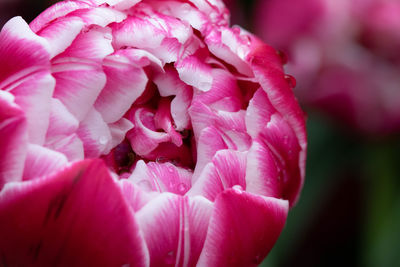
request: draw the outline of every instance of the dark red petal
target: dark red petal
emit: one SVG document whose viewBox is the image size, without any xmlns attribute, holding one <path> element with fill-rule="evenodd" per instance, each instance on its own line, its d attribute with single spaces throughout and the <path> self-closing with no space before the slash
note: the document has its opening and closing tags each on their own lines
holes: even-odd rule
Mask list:
<svg viewBox="0 0 400 267">
<path fill-rule="evenodd" d="M 53 176 L 32 181 L 15 184 L 8 184 L 0 195 L 0 262 L 6 266 L 121 266 L 126 263 L 135 266 L 145 266 L 148 261 L 148 253 L 131 210 L 124 199 L 118 186 L 112 179 L 103 163 L 98 160 L 93 161 L 88 160 L 75 163 Z"/>
</svg>

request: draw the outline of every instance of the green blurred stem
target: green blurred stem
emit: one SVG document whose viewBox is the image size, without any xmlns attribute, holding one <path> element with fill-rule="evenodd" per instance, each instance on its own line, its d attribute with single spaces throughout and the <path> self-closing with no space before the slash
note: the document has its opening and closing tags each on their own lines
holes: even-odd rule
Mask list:
<svg viewBox="0 0 400 267">
<path fill-rule="evenodd" d="M 379 145 L 375 144 L 366 148 L 365 169 L 368 180 L 367 182 L 368 186 L 366 200 L 366 217 L 364 241 L 363 266 L 371 267 L 380 266 L 400 266 L 400 195 L 397 189 L 400 177 L 398 170 L 399 160 L 399 151 L 396 145 L 391 144 Z"/>
</svg>

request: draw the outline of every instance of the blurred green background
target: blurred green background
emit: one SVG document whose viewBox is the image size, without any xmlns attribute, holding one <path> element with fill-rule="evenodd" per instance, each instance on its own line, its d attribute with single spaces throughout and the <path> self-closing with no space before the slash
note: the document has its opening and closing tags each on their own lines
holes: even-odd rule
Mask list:
<svg viewBox="0 0 400 267">
<path fill-rule="evenodd" d="M 306 178 L 302 194 L 298 203 L 290 212 L 285 229 L 274 248 L 261 266 L 281 267 L 288 266 L 363 266 L 367 267 L 384 266 L 400 266 L 400 134 L 396 133 L 385 137 L 367 137 L 352 131 L 314 110 L 306 110 L 308 117 L 307 121 L 308 137 L 308 152 Z M 29 22 L 54 1 L 33 0 L 0 0 L 0 27 L 12 16 L 20 15 Z M 232 14 L 233 21 L 248 29 L 253 30 L 250 22 L 253 1 L 237 0 L 238 7 Z"/>
</svg>

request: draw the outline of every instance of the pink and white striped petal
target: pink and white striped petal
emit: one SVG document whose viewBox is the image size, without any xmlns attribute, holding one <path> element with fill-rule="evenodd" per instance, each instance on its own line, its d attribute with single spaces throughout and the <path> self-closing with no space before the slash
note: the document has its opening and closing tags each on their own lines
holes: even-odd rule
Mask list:
<svg viewBox="0 0 400 267">
<path fill-rule="evenodd" d="M 127 264 L 134 266 L 148 266 L 149 259 L 145 244 L 131 209 L 125 200 L 118 186 L 113 180 L 102 162 L 98 161 L 84 161 L 76 163 L 54 175 L 32 181 L 22 183 L 8 184 L 0 194 L 0 217 L 8 220 L 0 220 L 0 250 L 3 262 L 11 266 L 19 265 L 24 266 L 34 265 L 41 266 L 88 266 L 93 265 L 120 266 Z"/>
<path fill-rule="evenodd" d="M 280 198 L 282 197 L 282 186 L 281 175 L 278 171 L 279 166 L 275 158 L 270 150 L 265 143 L 261 141 L 256 139 L 253 142 L 248 152 L 247 157 L 246 180 L 246 191 L 251 193 L 260 195 L 264 196 Z"/>
<path fill-rule="evenodd" d="M 22 179 L 25 159 L 26 158 L 28 141 L 26 117 L 23 111 L 14 101 L 14 96 L 7 92 L 0 90 L 0 169 L 0 191 L 6 183 L 13 181 L 18 181 Z"/>
<path fill-rule="evenodd" d="M 46 147 L 59 152 L 63 154 L 67 157 L 69 161 L 81 160 L 84 159 L 84 148 L 83 144 L 81 140 L 76 133 L 73 133 L 66 136 L 62 135 L 57 136 L 49 138 L 46 140 L 45 147 Z"/>
<path fill-rule="evenodd" d="M 47 25 L 35 33 L 44 38 L 49 42 L 50 48 L 50 57 L 52 58 L 67 49 L 82 30 L 85 25 L 81 18 L 73 16 L 71 17 L 63 17 L 59 18 L 54 22 Z"/>
<path fill-rule="evenodd" d="M 77 131 L 78 137 L 82 140 L 84 148 L 84 154 L 85 158 L 97 158 L 101 155 L 106 154 L 112 149 L 111 145 L 112 139 L 110 129 L 103 119 L 100 113 L 96 109 L 92 108 L 85 119 L 81 122 L 79 127 Z"/>
<path fill-rule="evenodd" d="M 161 195 L 149 203 L 136 213 L 136 217 L 147 244 L 151 259 L 150 266 L 195 266 L 197 260 L 199 256 L 207 231 L 209 219 L 212 211 L 212 203 L 203 198 L 191 198 L 179 196 L 172 194 L 166 193 Z"/>
<path fill-rule="evenodd" d="M 112 148 L 116 147 L 119 144 L 125 139 L 126 133 L 134 127 L 134 125 L 128 120 L 124 118 L 121 118 L 121 119 L 113 123 L 108 125 L 112 139 L 111 138 L 110 147 Z"/>
<path fill-rule="evenodd" d="M 32 31 L 37 32 L 46 26 L 51 22 L 72 12 L 79 9 L 83 9 L 87 8 L 94 7 L 93 4 L 87 3 L 83 1 L 77 1 L 71 0 L 73 1 L 64 1 L 58 2 L 53 5 L 47 9 L 43 12 L 30 23 L 30 27 Z"/>
<path fill-rule="evenodd" d="M 51 98 L 51 109 L 50 113 L 49 126 L 47 132 L 47 139 L 51 139 L 57 136 L 64 136 L 69 135 L 75 133 L 79 126 L 79 121 L 72 115 L 61 101 L 55 98 Z"/>
<path fill-rule="evenodd" d="M 253 73 L 248 63 L 244 59 L 246 54 L 250 53 L 249 52 L 248 42 L 250 42 L 249 37 L 245 36 L 240 36 L 240 28 L 229 29 L 231 28 L 222 28 L 224 29 L 210 31 L 205 40 L 210 51 L 212 53 L 219 58 L 229 64 L 235 67 L 238 72 L 249 77 L 253 77 Z"/>
<path fill-rule="evenodd" d="M 226 189 L 236 186 L 240 186 L 242 188 L 246 188 L 246 153 L 229 150 L 221 150 L 216 153 L 211 162 L 206 165 L 200 176 L 193 185 L 191 189 L 188 193 L 188 195 L 193 196 L 200 195 L 205 197 L 211 201 L 214 201 L 218 195 Z"/>
<path fill-rule="evenodd" d="M 212 69 L 209 65 L 205 64 L 203 59 L 196 55 L 190 55 L 182 59 L 181 59 L 173 64 L 177 70 L 179 74 L 180 79 L 187 84 L 196 88 L 201 91 L 206 91 L 210 90 L 213 82 Z M 197 75 L 193 75 L 194 72 Z"/>
<path fill-rule="evenodd" d="M 160 94 L 163 97 L 176 96 L 171 102 L 171 115 L 176 126 L 176 129 L 181 131 L 189 127 L 190 120 L 188 110 L 192 100 L 193 92 L 192 88 L 180 80 L 178 74 L 175 69 L 169 66 L 165 66 L 165 73 L 157 73 L 153 79 L 153 82 L 156 84 Z"/>
<path fill-rule="evenodd" d="M 29 142 L 41 145 L 44 144 L 49 124 L 51 105 L 51 101 L 55 85 L 55 80 L 52 76 L 49 71 L 41 71 L 30 75 L 30 76 L 21 83 L 17 85 L 10 91 L 15 97 L 15 101 L 19 106 L 23 108 L 27 118 L 28 134 Z"/>
<path fill-rule="evenodd" d="M 0 89 L 9 91 L 17 85 L 24 83 L 25 80 L 30 78 L 30 75 L 39 72 L 49 72 L 50 68 L 49 57 L 50 48 L 48 42 L 43 38 L 33 33 L 26 22 L 20 17 L 14 17 L 6 23 L 0 33 Z"/>
<path fill-rule="evenodd" d="M 121 191 L 125 199 L 135 213 L 141 209 L 148 203 L 160 194 L 156 192 L 147 192 L 135 184 L 130 180 L 124 179 L 122 179 L 118 182 L 121 189 Z"/>
<path fill-rule="evenodd" d="M 104 57 L 112 53 L 111 40 L 106 38 L 111 32 L 106 29 L 94 28 L 89 31 L 80 33 L 66 51 L 56 57 L 52 61 L 52 69 L 53 75 L 56 79 L 56 85 L 54 97 L 58 98 L 80 122 L 87 114 L 95 102 L 106 82 L 106 77 L 102 68 L 102 62 Z"/>
<path fill-rule="evenodd" d="M 104 72 L 107 77 L 107 82 L 96 101 L 95 105 L 96 109 L 100 112 L 107 123 L 111 123 L 116 121 L 124 115 L 128 111 L 132 104 L 145 91 L 148 79 L 141 65 L 137 64 L 141 62 L 132 61 L 135 51 L 132 49 L 128 49 L 131 51 L 121 50 L 105 58 L 103 65 Z"/>
<path fill-rule="evenodd" d="M 191 185 L 192 172 L 188 170 L 178 167 L 168 162 L 164 163 L 151 162 L 146 164 L 142 161 L 139 161 L 136 166 L 135 170 L 129 178 L 129 180 L 136 184 L 143 186 L 146 186 L 145 190 L 151 189 L 152 191 L 163 192 L 170 192 L 179 195 L 183 195 L 190 189 Z"/>
<path fill-rule="evenodd" d="M 55 151 L 38 145 L 28 144 L 27 155 L 25 162 L 25 166 L 23 176 L 23 180 L 31 180 L 50 175 L 58 171 L 68 164 L 68 160 L 64 154 Z"/>
<path fill-rule="evenodd" d="M 301 163 L 299 157 L 301 149 L 299 142 L 293 130 L 287 122 L 277 114 L 272 115 L 271 120 L 266 126 L 264 130 L 260 135 L 260 139 L 270 148 L 277 160 L 278 169 L 282 169 L 281 177 L 283 186 L 282 193 L 283 198 L 289 200 L 291 207 L 295 204 L 298 199 L 304 177 L 301 176 Z"/>
<path fill-rule="evenodd" d="M 197 159 L 196 166 L 194 172 L 193 178 L 193 182 L 195 182 L 202 172 L 204 168 L 213 158 L 217 151 L 228 148 L 227 144 L 226 144 L 221 135 L 220 131 L 213 127 L 206 127 L 201 133 L 197 143 Z"/>
<path fill-rule="evenodd" d="M 115 9 L 106 7 L 96 7 L 94 8 L 79 9 L 68 14 L 68 17 L 73 16 L 79 17 L 85 24 L 87 26 L 96 25 L 101 27 L 105 27 L 114 22 L 120 22 L 128 16 L 126 14 Z"/>
<path fill-rule="evenodd" d="M 288 211 L 288 202 L 274 198 L 268 198 L 255 195 L 245 192 L 238 188 L 229 189 L 219 195 L 215 201 L 213 213 L 210 222 L 205 243 L 198 262 L 198 266 L 258 266 L 271 249 L 276 241 L 285 223 Z"/>
<path fill-rule="evenodd" d="M 163 21 L 154 14 L 147 16 L 143 14 L 140 17 L 136 16 L 131 16 L 113 28 L 113 46 L 117 49 L 124 47 L 136 47 L 147 51 L 153 54 L 165 63 L 176 61 L 181 45 L 178 39 L 173 36 L 171 32 L 166 29 L 162 26 Z M 131 38 L 131 33 L 135 31 L 135 38 Z"/>
<path fill-rule="evenodd" d="M 242 98 L 241 93 L 236 80 L 234 76 L 225 70 L 214 68 L 211 73 L 213 78 L 212 88 L 208 92 L 195 91 L 194 101 L 201 102 L 205 104 L 210 107 L 221 110 L 235 112 L 241 109 L 242 103 Z"/>
<path fill-rule="evenodd" d="M 131 111 L 129 116 L 130 121 L 134 123 L 134 128 L 127 133 L 127 138 L 130 142 L 133 150 L 136 154 L 145 155 L 149 153 L 157 147 L 159 143 L 166 142 L 170 141 L 170 135 L 164 132 L 157 132 L 155 127 L 154 118 L 154 113 L 148 109 L 144 108 L 140 108 Z"/>
<path fill-rule="evenodd" d="M 272 115 L 276 113 L 276 111 L 269 100 L 268 96 L 265 91 L 260 88 L 255 93 L 250 101 L 246 112 L 245 121 L 248 134 L 254 139 L 258 138 L 259 134 L 263 131 L 265 127 L 270 121 Z"/>
<path fill-rule="evenodd" d="M 293 96 L 291 85 L 286 80 L 282 68 L 281 59 L 273 48 L 264 44 L 253 36 L 252 43 L 252 51 L 247 55 L 246 59 L 251 66 L 255 75 L 255 79 L 267 94 L 272 105 L 285 119 L 293 130 L 297 138 L 301 149 L 299 163 L 300 173 L 301 179 L 300 184 L 300 188 L 304 182 L 307 139 L 306 135 L 304 115 L 297 101 Z"/>
</svg>

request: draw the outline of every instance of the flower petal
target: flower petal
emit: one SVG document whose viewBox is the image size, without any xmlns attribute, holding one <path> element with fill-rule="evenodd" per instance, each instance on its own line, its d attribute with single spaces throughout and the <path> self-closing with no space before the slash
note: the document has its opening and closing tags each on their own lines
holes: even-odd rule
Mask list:
<svg viewBox="0 0 400 267">
<path fill-rule="evenodd" d="M 93 108 L 88 114 L 86 118 L 81 122 L 78 130 L 77 131 L 78 136 L 82 140 L 84 148 L 84 152 L 85 158 L 96 158 L 103 154 L 106 154 L 112 149 L 111 144 L 112 138 L 110 130 L 108 126 L 104 121 L 102 117 L 98 111 Z"/>
<path fill-rule="evenodd" d="M 25 115 L 22 109 L 14 103 L 14 98 L 10 93 L 0 90 L 0 169 L 0 190 L 6 182 L 14 181 L 18 181 L 22 179 L 22 177 L 27 150 L 27 125 Z"/>
<path fill-rule="evenodd" d="M 140 226 L 149 249 L 151 261 L 150 266 L 188 266 L 189 263 L 194 266 L 200 253 L 208 227 L 208 223 L 212 209 L 212 203 L 202 198 L 194 198 L 192 199 L 167 193 L 164 193 L 149 203 L 136 213 L 136 217 Z"/>
<path fill-rule="evenodd" d="M 15 97 L 15 102 L 24 109 L 27 118 L 28 136 L 30 143 L 34 143 L 40 145 L 44 144 L 49 123 L 51 107 L 51 101 L 55 85 L 55 80 L 48 71 L 33 73 L 29 78 L 19 85 L 14 88 L 10 91 Z"/>
<path fill-rule="evenodd" d="M 285 223 L 288 210 L 288 205 L 287 201 L 271 198 L 257 196 L 240 190 L 236 188 L 227 190 L 218 196 L 215 202 L 209 228 L 203 250 L 198 261 L 198 266 L 256 266 L 261 263 L 276 241 Z"/>
<path fill-rule="evenodd" d="M 23 176 L 23 180 L 30 180 L 41 177 L 49 175 L 58 170 L 62 167 L 66 165 L 68 161 L 64 154 L 60 153 L 44 147 L 38 145 L 30 144 L 28 147 L 27 157 L 25 162 L 25 166 Z"/>
<path fill-rule="evenodd" d="M 247 155 L 246 182 L 246 191 L 255 194 L 271 197 L 275 197 L 279 198 L 282 197 L 282 185 L 280 179 L 280 175 L 278 172 L 278 166 L 275 158 L 270 150 L 263 142 L 258 140 L 254 140 L 250 149 Z"/>
<path fill-rule="evenodd" d="M 189 196 L 199 195 L 203 196 L 212 201 L 214 201 L 217 196 L 226 189 L 230 188 L 236 185 L 246 188 L 246 183 L 245 179 L 246 173 L 246 153 L 229 150 L 219 150 L 212 159 L 212 163 L 207 164 L 191 189 L 188 193 Z"/>
<path fill-rule="evenodd" d="M 64 170 L 52 176 L 32 181 L 10 185 L 5 188 L 0 195 L 0 217 L 8 220 L 0 220 L 0 249 L 3 263 L 13 266 L 19 265 L 24 266 L 34 265 L 43 266 L 52 266 L 56 265 L 69 266 L 121 266 L 128 263 L 134 266 L 148 266 L 148 253 L 131 210 L 122 195 L 121 191 L 110 176 L 102 161 L 84 161 L 76 163 Z"/>
<path fill-rule="evenodd" d="M 79 9 L 86 8 L 90 7 L 91 5 L 82 1 L 62 1 L 56 3 L 47 9 L 43 12 L 30 23 L 30 25 L 29 25 L 34 32 L 37 32 L 47 25 L 48 23 L 66 15 L 69 13 Z"/>
<path fill-rule="evenodd" d="M 304 115 L 297 101 L 293 95 L 291 87 L 286 80 L 282 69 L 281 60 L 274 49 L 264 44 L 254 37 L 251 42 L 253 46 L 251 51 L 248 55 L 246 59 L 250 64 L 255 75 L 255 79 L 267 94 L 272 105 L 287 122 L 293 130 L 297 138 L 301 149 L 299 161 L 300 175 L 301 176 L 300 187 L 303 185 L 305 172 L 305 164 L 307 140 L 305 126 L 305 122 Z"/>
<path fill-rule="evenodd" d="M 139 65 L 140 62 L 133 61 L 130 57 L 136 52 L 132 49 L 128 49 L 131 51 L 121 50 L 109 56 L 104 59 L 103 68 L 107 78 L 107 83 L 96 101 L 95 106 L 107 123 L 111 123 L 116 121 L 124 115 L 135 101 L 145 90 L 148 79 L 143 69 L 143 65 Z"/>
<path fill-rule="evenodd" d="M 80 160 L 84 159 L 84 151 L 83 144 L 81 140 L 76 133 L 75 133 L 65 136 L 63 135 L 54 137 L 47 140 L 45 145 L 46 147 L 54 150 L 59 152 L 63 154 L 67 157 L 69 161 Z"/>
<path fill-rule="evenodd" d="M 106 82 L 106 77 L 103 71 L 102 66 L 103 58 L 113 52 L 110 41 L 105 37 L 111 33 L 106 30 L 96 28 L 86 32 L 82 32 L 68 48 L 68 49 L 56 57 L 52 61 L 53 65 L 52 67 L 53 75 L 56 79 L 56 86 L 54 96 L 59 99 L 76 118 L 80 121 L 85 117 L 95 102 Z"/>
</svg>

